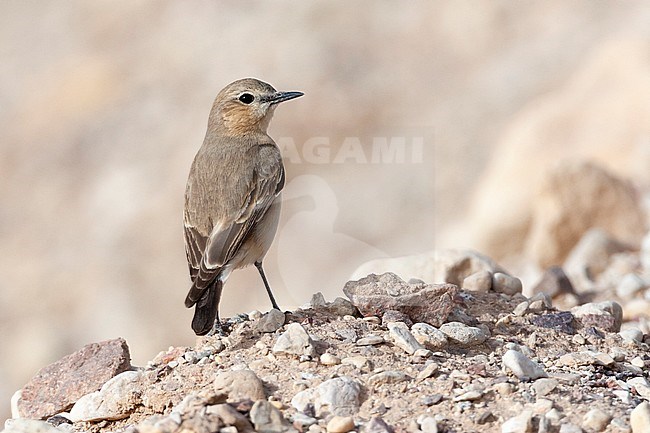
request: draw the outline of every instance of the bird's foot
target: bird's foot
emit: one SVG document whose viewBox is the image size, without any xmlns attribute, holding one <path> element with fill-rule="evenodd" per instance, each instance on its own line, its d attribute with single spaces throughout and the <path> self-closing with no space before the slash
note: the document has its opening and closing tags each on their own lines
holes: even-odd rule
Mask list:
<svg viewBox="0 0 650 433">
<path fill-rule="evenodd" d="M 223 337 L 227 336 L 228 334 L 224 328 L 224 327 L 219 319 L 216 319 L 214 323 L 212 328 L 208 334 L 206 335 L 210 336 L 214 336 L 217 335 Z"/>
<path fill-rule="evenodd" d="M 229 319 L 228 320 L 228 325 L 230 325 L 242 323 L 250 320 L 249 315 L 245 313 L 241 313 Z"/>
</svg>

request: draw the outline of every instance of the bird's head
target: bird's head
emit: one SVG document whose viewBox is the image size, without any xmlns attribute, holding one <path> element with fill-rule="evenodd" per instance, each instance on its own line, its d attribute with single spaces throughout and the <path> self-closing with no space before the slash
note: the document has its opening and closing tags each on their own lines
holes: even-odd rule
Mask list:
<svg viewBox="0 0 650 433">
<path fill-rule="evenodd" d="M 224 135 L 239 136 L 257 132 L 265 133 L 275 108 L 279 103 L 302 96 L 301 92 L 278 92 L 269 84 L 253 78 L 245 78 L 231 83 L 221 90 L 214 101 L 209 120 L 209 128 L 214 128 Z"/>
</svg>

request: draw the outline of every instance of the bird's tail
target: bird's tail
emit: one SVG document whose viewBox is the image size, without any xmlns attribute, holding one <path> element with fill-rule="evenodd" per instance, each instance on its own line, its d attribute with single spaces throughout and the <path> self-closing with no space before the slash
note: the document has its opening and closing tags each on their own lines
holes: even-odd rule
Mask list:
<svg viewBox="0 0 650 433">
<path fill-rule="evenodd" d="M 206 289 L 202 297 L 196 303 L 194 316 L 192 322 L 192 328 L 196 335 L 205 335 L 211 330 L 216 320 L 218 320 L 218 307 L 222 291 L 223 283 L 219 278 L 216 278 L 214 282 Z"/>
</svg>

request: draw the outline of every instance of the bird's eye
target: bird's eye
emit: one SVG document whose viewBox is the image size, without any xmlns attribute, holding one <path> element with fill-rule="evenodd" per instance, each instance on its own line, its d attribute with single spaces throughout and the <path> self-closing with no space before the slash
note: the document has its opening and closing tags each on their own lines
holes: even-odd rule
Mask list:
<svg viewBox="0 0 650 433">
<path fill-rule="evenodd" d="M 254 98 L 254 97 L 252 94 L 248 93 L 244 93 L 240 95 L 238 99 L 243 103 L 245 104 L 249 104 L 253 102 Z"/>
</svg>

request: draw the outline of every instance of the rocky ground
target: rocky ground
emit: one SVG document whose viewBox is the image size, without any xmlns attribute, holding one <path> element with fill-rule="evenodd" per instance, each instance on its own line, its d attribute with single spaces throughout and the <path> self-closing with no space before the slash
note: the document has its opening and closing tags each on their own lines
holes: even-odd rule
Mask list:
<svg viewBox="0 0 650 433">
<path fill-rule="evenodd" d="M 447 284 L 430 284 L 416 279 L 406 282 L 390 272 L 346 283 L 343 297 L 327 303 L 319 293 L 303 308 L 289 312 L 252 313 L 228 320 L 229 335 L 198 338 L 195 347 L 170 347 L 143 367 L 131 367 L 128 345 L 121 339 L 92 344 L 41 370 L 15 397 L 5 432 L 90 432 L 195 433 L 278 432 L 401 432 L 631 432 L 650 432 L 650 386 L 647 367 L 650 363 L 648 324 L 649 305 L 648 274 L 649 240 L 640 251 L 628 250 L 599 231 L 586 233 L 565 267 L 575 274 L 569 278 L 562 267 L 549 268 L 527 299 L 522 293 L 522 283 L 487 258 L 473 252 L 456 252 L 439 261 L 444 264 Z"/>
</svg>

